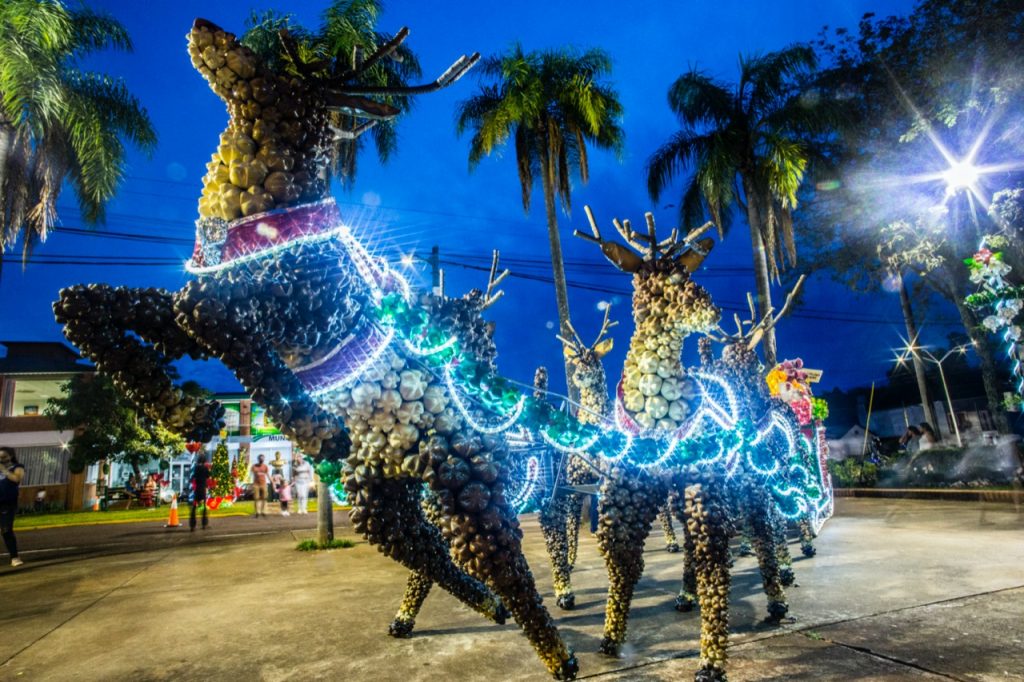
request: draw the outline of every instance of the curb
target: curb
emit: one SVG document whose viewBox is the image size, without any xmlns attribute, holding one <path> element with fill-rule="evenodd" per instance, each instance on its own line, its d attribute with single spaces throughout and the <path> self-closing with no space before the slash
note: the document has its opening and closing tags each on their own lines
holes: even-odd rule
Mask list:
<svg viewBox="0 0 1024 682">
<path fill-rule="evenodd" d="M 988 502 L 1010 504 L 1024 503 L 1024 493 L 1020 490 L 982 490 L 960 489 L 907 489 L 885 488 L 836 488 L 832 491 L 835 497 L 848 498 L 875 498 L 898 499 L 939 500 L 961 502 Z"/>
</svg>

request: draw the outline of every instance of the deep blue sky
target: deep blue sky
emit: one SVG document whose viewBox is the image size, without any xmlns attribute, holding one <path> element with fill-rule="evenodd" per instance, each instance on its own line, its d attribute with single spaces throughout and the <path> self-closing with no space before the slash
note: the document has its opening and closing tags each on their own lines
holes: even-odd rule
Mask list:
<svg viewBox="0 0 1024 682">
<path fill-rule="evenodd" d="M 621 162 L 608 153 L 592 152 L 590 185 L 574 187 L 572 216 L 559 215 L 570 278 L 622 291 L 614 308 L 616 349 L 606 360 L 611 378 L 619 373 L 631 330 L 628 277 L 607 266 L 595 247 L 570 237 L 573 227 L 585 229 L 584 204 L 590 204 L 604 225 L 614 216 L 640 221 L 645 210 L 653 210 L 663 230 L 675 226 L 675 208 L 653 206 L 645 191 L 644 159 L 678 127 L 664 100 L 668 85 L 693 63 L 722 79 L 734 79 L 738 53 L 768 51 L 815 37 L 822 25 L 853 27 L 864 12 L 908 13 L 911 0 L 734 0 L 644 3 L 543 1 L 448 3 L 391 1 L 378 26 L 392 33 L 405 24 L 413 31 L 407 44 L 418 53 L 427 78 L 433 78 L 462 52 L 496 53 L 519 40 L 527 50 L 565 45 L 603 47 L 614 59 L 613 81 L 625 107 L 626 152 Z M 423 256 L 437 243 L 443 256 L 482 265 L 493 247 L 511 258 L 548 259 L 542 197 L 538 192 L 530 215 L 523 215 L 512 150 L 484 162 L 471 174 L 467 166 L 467 138 L 456 138 L 453 121 L 454 104 L 477 89 L 473 74 L 449 89 L 420 99 L 400 125 L 399 155 L 382 168 L 370 153 L 363 155 L 354 189 L 337 193 L 345 216 L 371 242 L 382 244 L 393 254 L 412 251 Z M 196 200 L 204 167 L 226 122 L 224 107 L 189 64 L 184 37 L 196 15 L 240 33 L 249 10 L 286 7 L 247 2 L 93 2 L 125 23 L 137 45 L 134 54 L 106 53 L 91 60 L 90 66 L 123 77 L 150 112 L 159 135 L 159 147 L 150 160 L 133 154 L 124 188 L 111 204 L 107 229 L 192 240 Z M 809 282 L 804 308 L 779 328 L 780 357 L 802 357 L 809 366 L 825 369 L 823 387 L 861 385 L 883 377 L 903 329 L 895 295 L 857 296 L 818 276 Z M 49 307 L 59 288 L 80 281 L 177 288 L 186 280 L 182 268 L 30 265 L 26 271 L 8 262 L 0 286 L 0 340 L 61 340 Z M 537 364 L 560 368 L 560 349 L 553 335 L 556 315 L 551 285 L 509 278 L 504 299 L 490 312 L 497 323 L 500 367 L 509 377 L 529 381 Z M 742 223 L 715 250 L 698 277 L 730 315 L 753 287 L 749 239 Z M 192 248 L 57 233 L 36 251 L 37 256 L 77 254 L 187 258 Z M 597 303 L 611 294 L 571 288 L 570 301 L 576 326 L 589 340 L 600 322 Z M 485 283 L 486 273 L 447 268 L 448 292 L 460 292 Z M 233 388 L 230 376 L 220 367 L 186 369 L 217 391 Z M 936 322 L 956 317 L 936 307 L 925 313 L 926 340 L 941 343 L 947 330 Z M 304 2 L 289 7 L 303 24 L 315 25 L 326 2 Z M 69 195 L 60 216 L 66 226 L 82 225 Z M 548 274 L 535 267 L 513 267 L 522 274 Z M 560 371 L 552 371 L 556 389 L 563 381 Z"/>
</svg>

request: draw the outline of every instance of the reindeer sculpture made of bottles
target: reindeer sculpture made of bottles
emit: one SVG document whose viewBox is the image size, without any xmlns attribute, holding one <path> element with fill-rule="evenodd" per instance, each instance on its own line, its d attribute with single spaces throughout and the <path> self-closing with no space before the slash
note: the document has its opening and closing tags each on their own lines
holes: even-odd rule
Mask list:
<svg viewBox="0 0 1024 682">
<path fill-rule="evenodd" d="M 576 561 L 583 504 L 586 494 L 571 490 L 579 486 L 594 486 L 600 482 L 601 476 L 590 463 L 578 455 L 563 453 L 556 471 L 554 488 L 550 500 L 541 510 L 540 521 L 552 567 L 554 588 L 558 607 L 571 610 L 575 604 L 575 596 L 571 584 L 571 573 Z M 570 380 L 577 389 L 579 404 L 576 417 L 581 424 L 607 424 L 613 415 L 603 358 L 613 347 L 613 339 L 605 336 L 618 322 L 609 320 L 611 305 L 606 304 L 600 329 L 593 343 L 587 345 L 572 324 L 568 325 L 571 338 L 555 335 L 563 345 L 563 351 L 570 364 L 571 370 Z M 670 503 L 665 503 L 657 514 L 662 524 L 667 552 L 678 552 L 680 548 L 672 524 Z M 558 485 L 559 481 L 564 481 L 570 492 L 564 492 Z"/>
<path fill-rule="evenodd" d="M 470 432 L 462 414 L 451 406 L 445 382 L 418 364 L 430 339 L 397 340 L 377 323 L 378 305 L 394 292 L 402 292 L 405 317 L 430 314 L 417 306 L 403 279 L 366 251 L 344 222 L 324 183 L 330 137 L 353 138 L 399 113 L 391 98 L 428 93 L 455 83 L 479 58 L 462 56 L 433 83 L 411 87 L 368 86 L 362 77 L 373 64 L 391 57 L 409 32 L 405 28 L 364 59 L 305 62 L 291 37 L 281 32 L 288 63 L 277 72 L 222 28 L 199 18 L 186 38 L 192 62 L 227 106 L 230 120 L 208 167 L 199 208 L 196 248 L 188 268 L 196 277 L 176 292 L 95 285 L 64 288 L 53 309 L 67 336 L 146 413 L 190 440 L 207 441 L 221 430 L 223 408 L 215 402 L 185 395 L 169 378 L 169 362 L 183 356 L 218 358 L 294 444 L 318 459 L 317 472 L 328 480 L 343 475 L 354 528 L 386 555 L 414 572 L 395 634 L 407 629 L 406 616 L 434 582 L 474 609 L 500 622 L 506 604 L 550 672 L 557 678 L 574 678 L 578 666 L 542 603 L 521 548 L 522 533 L 514 510 L 505 498 L 506 452 L 502 438 Z M 428 521 L 420 505 L 424 482 L 437 495 L 440 530 Z"/>
<path fill-rule="evenodd" d="M 718 467 L 687 466 L 652 469 L 618 461 L 601 484 L 598 541 L 610 576 L 602 652 L 617 656 L 625 640 L 628 615 L 633 593 L 644 567 L 643 546 L 657 512 L 671 490 L 677 515 L 683 521 L 684 545 L 687 555 L 684 589 L 677 606 L 683 611 L 699 602 L 701 617 L 701 650 L 697 681 L 724 680 L 728 629 L 728 599 L 730 580 L 730 537 L 734 534 L 737 517 L 746 520 L 765 541 L 758 548 L 770 619 L 778 622 L 788 611 L 776 562 L 776 537 L 770 526 L 771 497 L 741 465 L 729 473 Z M 720 315 L 709 294 L 690 278 L 713 248 L 713 240 L 699 237 L 711 227 L 710 223 L 681 237 L 676 229 L 664 241 L 657 240 L 653 215 L 646 213 L 647 233 L 633 232 L 629 221 L 612 221 L 618 232 L 635 253 L 621 244 L 604 239 L 589 208 L 585 208 L 592 235 L 576 230 L 575 235 L 599 246 L 607 259 L 621 271 L 632 274 L 634 329 L 621 380 L 616 390 L 615 420 L 619 429 L 643 438 L 672 438 L 687 425 L 698 387 L 680 361 L 684 338 L 716 329 Z"/>
<path fill-rule="evenodd" d="M 770 396 L 764 377 L 764 369 L 755 350 L 764 334 L 788 314 L 807 277 L 802 275 L 788 294 L 782 307 L 777 314 L 772 308 L 758 321 L 752 296 L 748 293 L 747 298 L 751 314 L 750 321 L 741 321 L 739 315 L 733 315 L 737 330 L 735 334 L 728 334 L 720 328 L 705 335 L 697 342 L 703 369 L 725 379 L 735 389 L 739 404 L 743 406 L 748 418 L 755 419 L 772 411 L 783 414 L 788 412 L 788 406 L 780 400 Z M 751 547 L 750 553 L 757 557 L 763 580 L 763 584 L 770 602 L 785 602 L 784 594 L 776 591 L 776 585 L 772 577 L 777 574 L 782 587 L 792 586 L 795 578 L 787 540 L 787 521 L 771 504 L 766 509 L 767 518 L 752 524 L 749 517 L 737 519 L 736 524 L 741 530 L 743 544 Z M 677 604 L 682 608 L 695 601 L 695 577 L 689 569 L 693 562 L 688 547 L 684 547 L 684 560 L 687 567 Z M 711 346 L 712 342 L 724 345 L 718 359 L 714 358 Z M 776 550 L 773 557 L 769 551 L 772 546 Z"/>
</svg>

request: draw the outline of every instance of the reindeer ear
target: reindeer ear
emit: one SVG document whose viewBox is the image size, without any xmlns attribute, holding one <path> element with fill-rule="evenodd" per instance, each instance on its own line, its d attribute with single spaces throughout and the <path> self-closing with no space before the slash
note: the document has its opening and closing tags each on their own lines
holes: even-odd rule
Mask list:
<svg viewBox="0 0 1024 682">
<path fill-rule="evenodd" d="M 610 338 L 607 338 L 594 346 L 593 351 L 594 353 L 599 359 L 604 357 L 607 353 L 611 351 L 613 347 L 614 339 Z"/>
<path fill-rule="evenodd" d="M 748 341 L 747 345 L 747 349 L 753 351 L 760 342 L 764 334 L 763 328 L 757 328 L 751 335 Z"/>
<path fill-rule="evenodd" d="M 692 248 L 687 251 L 677 258 L 677 262 L 685 268 L 690 273 L 695 272 L 700 266 L 714 246 L 714 241 L 710 238 L 706 238 L 701 240 Z"/>
<path fill-rule="evenodd" d="M 629 250 L 623 245 L 613 242 L 605 242 L 601 244 L 601 250 L 604 256 L 614 265 L 623 272 L 634 273 L 639 270 L 643 262 L 639 256 Z"/>
<path fill-rule="evenodd" d="M 575 350 L 570 345 L 563 344 L 563 354 L 565 358 L 571 360 L 576 358 L 577 354 Z"/>
</svg>

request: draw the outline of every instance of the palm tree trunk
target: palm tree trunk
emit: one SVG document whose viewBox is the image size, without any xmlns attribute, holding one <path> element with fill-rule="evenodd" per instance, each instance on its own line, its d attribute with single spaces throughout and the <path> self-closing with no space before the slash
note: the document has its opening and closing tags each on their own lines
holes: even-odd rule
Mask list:
<svg viewBox="0 0 1024 682">
<path fill-rule="evenodd" d="M 757 291 L 755 301 L 759 320 L 764 317 L 772 305 L 769 273 L 765 248 L 760 229 L 760 219 L 756 204 L 756 198 L 749 185 L 748 181 L 744 179 L 743 184 L 746 201 L 747 214 L 752 245 L 753 264 Z M 766 368 L 772 368 L 777 363 L 775 333 L 774 327 L 769 327 L 765 332 L 762 339 L 762 346 Z"/>
<path fill-rule="evenodd" d="M 934 409 L 934 405 L 927 382 L 923 362 L 916 353 L 911 353 L 913 364 L 925 418 L 928 423 L 939 430 L 939 426 Z M 897 279 L 899 290 L 901 307 L 907 331 L 908 343 L 913 344 L 917 342 L 918 332 L 909 295 L 902 272 L 896 270 L 894 274 Z"/>
<path fill-rule="evenodd" d="M 555 178 L 554 159 L 550 153 L 543 153 L 542 162 L 544 167 L 543 186 L 549 240 L 560 333 L 565 338 L 572 338 L 569 328 L 570 317 L 564 266 L 556 213 Z M 571 379 L 572 375 L 571 365 L 567 356 L 563 355 L 567 389 L 570 400 L 574 405 L 579 403 L 578 390 Z"/>
<path fill-rule="evenodd" d="M 988 337 L 978 327 L 978 322 L 973 312 L 961 298 L 955 298 L 954 301 L 965 329 L 972 342 L 980 360 L 982 377 L 989 409 L 999 433 L 1010 433 L 1010 428 L 1006 415 L 1002 408 L 1002 399 L 996 361 Z"/>
</svg>

